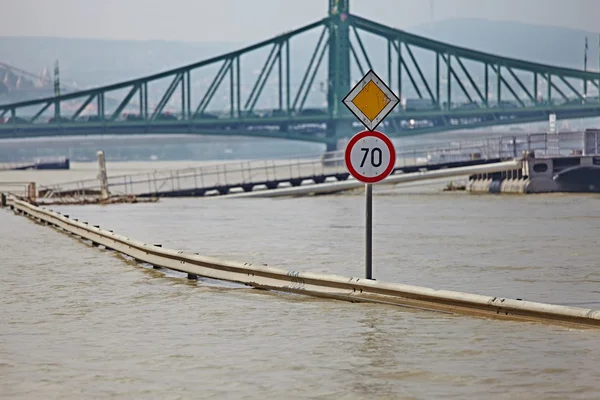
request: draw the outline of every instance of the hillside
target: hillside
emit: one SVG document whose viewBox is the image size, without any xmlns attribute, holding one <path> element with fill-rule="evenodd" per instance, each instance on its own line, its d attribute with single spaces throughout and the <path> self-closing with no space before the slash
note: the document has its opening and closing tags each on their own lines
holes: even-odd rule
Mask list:
<svg viewBox="0 0 600 400">
<path fill-rule="evenodd" d="M 52 71 L 54 60 L 60 60 L 61 76 L 67 85 L 73 81 L 85 85 L 100 85 L 134 78 L 204 59 L 235 49 L 240 46 L 234 43 L 200 42 L 141 41 L 124 41 L 93 39 L 26 37 L 0 37 L 0 60 L 9 64 L 37 74 L 47 67 Z"/>
<path fill-rule="evenodd" d="M 409 32 L 457 45 L 500 55 L 560 66 L 583 69 L 584 47 L 584 40 L 587 35 L 589 40 L 588 61 L 588 69 L 598 70 L 598 39 L 599 33 L 593 33 L 580 30 L 540 25 L 532 25 L 515 22 L 474 19 L 451 19 L 412 27 Z"/>
</svg>

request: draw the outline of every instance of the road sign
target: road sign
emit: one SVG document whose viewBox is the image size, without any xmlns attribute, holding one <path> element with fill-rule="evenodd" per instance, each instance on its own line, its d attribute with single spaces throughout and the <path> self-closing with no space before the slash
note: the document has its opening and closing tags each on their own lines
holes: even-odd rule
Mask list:
<svg viewBox="0 0 600 400">
<path fill-rule="evenodd" d="M 388 86 L 370 69 L 365 75 L 348 94 L 343 100 L 343 102 L 361 122 L 368 130 L 373 131 L 393 109 L 399 102 L 398 98 Z"/>
<path fill-rule="evenodd" d="M 365 271 L 366 279 L 372 279 L 372 184 L 379 182 L 386 178 L 393 171 L 396 160 L 396 154 L 394 146 L 390 139 L 383 133 L 376 131 L 367 130 L 356 134 L 349 142 L 345 151 L 345 160 L 347 168 L 351 175 L 360 181 L 365 182 L 365 235 L 366 239 L 365 244 Z"/>
<path fill-rule="evenodd" d="M 365 183 L 365 206 L 366 225 L 365 270 L 367 279 L 372 279 L 372 184 L 379 182 L 384 179 L 392 172 L 395 165 L 396 155 L 393 144 L 387 136 L 375 129 L 400 101 L 393 91 L 370 69 L 342 101 L 368 130 L 356 134 L 347 145 L 345 153 L 345 163 L 350 174 L 358 180 Z"/>
<path fill-rule="evenodd" d="M 396 160 L 396 154 L 394 146 L 391 140 L 384 134 L 380 132 L 367 130 L 356 134 L 349 142 L 345 151 L 345 160 L 346 166 L 351 175 L 358 180 L 367 184 L 377 183 L 384 179 L 393 171 Z"/>
</svg>

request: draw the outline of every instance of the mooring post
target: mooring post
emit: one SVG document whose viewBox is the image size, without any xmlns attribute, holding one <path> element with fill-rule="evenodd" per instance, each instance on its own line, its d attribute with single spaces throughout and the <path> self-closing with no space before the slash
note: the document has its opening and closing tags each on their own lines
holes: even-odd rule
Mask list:
<svg viewBox="0 0 600 400">
<path fill-rule="evenodd" d="M 101 200 L 106 200 L 109 198 L 108 181 L 107 177 L 105 159 L 104 154 L 105 153 L 101 150 L 97 152 L 98 163 L 99 165 L 99 170 L 98 179 L 100 180 L 101 190 Z"/>
<path fill-rule="evenodd" d="M 37 197 L 37 193 L 36 184 L 35 182 L 32 182 L 27 185 L 28 190 L 27 197 L 30 202 L 35 202 Z"/>
</svg>

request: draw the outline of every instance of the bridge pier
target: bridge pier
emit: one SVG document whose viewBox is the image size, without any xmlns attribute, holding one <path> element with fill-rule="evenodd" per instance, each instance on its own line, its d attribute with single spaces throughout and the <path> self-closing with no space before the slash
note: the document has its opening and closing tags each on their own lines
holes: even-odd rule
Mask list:
<svg viewBox="0 0 600 400">
<path fill-rule="evenodd" d="M 342 104 L 342 99 L 346 96 L 351 87 L 351 76 L 350 61 L 351 57 L 350 42 L 350 26 L 348 17 L 349 11 L 349 0 L 329 0 L 329 55 L 328 78 L 329 83 L 328 94 L 328 111 L 330 116 L 337 117 L 351 113 Z"/>
</svg>

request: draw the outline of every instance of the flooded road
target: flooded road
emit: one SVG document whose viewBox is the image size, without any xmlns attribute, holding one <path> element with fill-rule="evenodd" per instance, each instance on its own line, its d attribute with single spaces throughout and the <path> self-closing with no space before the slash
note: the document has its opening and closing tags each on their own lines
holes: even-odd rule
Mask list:
<svg viewBox="0 0 600 400">
<path fill-rule="evenodd" d="M 181 275 L 151 270 L 5 211 L 0 211 L 0 397 L 21 399 L 138 398 L 305 398 L 360 399 L 364 398 L 437 399 L 491 398 L 498 399 L 594 399 L 600 397 L 600 334 L 594 330 L 573 330 L 549 325 L 489 320 L 404 309 L 385 305 L 355 304 L 259 291 L 206 281 L 190 282 Z M 439 187 L 374 190 L 374 277 L 381 280 L 600 309 L 600 272 L 597 246 L 600 233 L 600 196 L 589 195 L 494 196 L 439 192 Z M 333 196 L 290 199 L 169 199 L 158 203 L 57 207 L 51 208 L 130 237 L 176 249 L 291 269 L 363 276 L 364 200 L 361 193 Z"/>
</svg>

